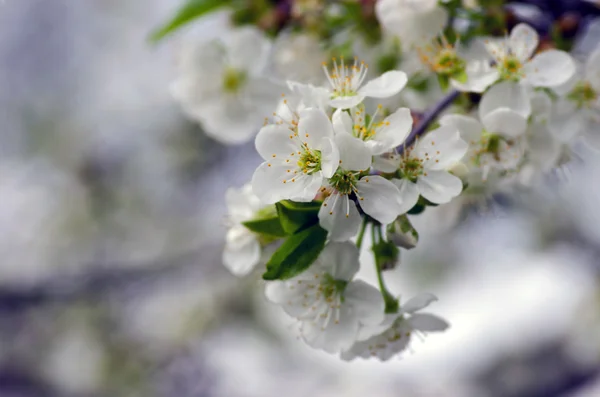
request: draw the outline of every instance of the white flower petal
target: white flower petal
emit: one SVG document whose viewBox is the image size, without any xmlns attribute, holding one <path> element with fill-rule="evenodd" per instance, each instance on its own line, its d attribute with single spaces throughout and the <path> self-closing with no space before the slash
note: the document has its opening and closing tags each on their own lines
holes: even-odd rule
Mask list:
<svg viewBox="0 0 600 397">
<path fill-rule="evenodd" d="M 424 332 L 439 332 L 447 330 L 449 328 L 449 324 L 446 321 L 439 317 L 431 314 L 415 314 L 408 320 L 414 329 Z"/>
<path fill-rule="evenodd" d="M 324 178 L 330 178 L 334 174 L 337 169 L 339 165 L 340 155 L 339 150 L 333 139 L 329 138 L 324 138 L 318 146 L 321 152 L 321 167 L 323 174 Z"/>
<path fill-rule="evenodd" d="M 225 39 L 227 47 L 228 59 L 231 66 L 241 70 L 248 70 L 252 73 L 258 73 L 265 67 L 271 45 L 263 32 L 254 27 L 246 26 L 234 30 Z"/>
<path fill-rule="evenodd" d="M 360 267 L 359 260 L 359 252 L 355 244 L 347 242 L 336 242 L 327 244 L 318 259 L 319 263 L 330 267 L 329 272 L 334 279 L 341 280 L 350 281 L 358 271 Z"/>
<path fill-rule="evenodd" d="M 401 145 L 406 139 L 412 129 L 413 123 L 413 119 L 409 108 L 399 108 L 398 110 L 387 117 L 383 121 L 383 125 L 377 129 L 374 137 L 369 141 L 367 143 L 370 148 L 373 155 L 379 155 L 390 151 Z"/>
<path fill-rule="evenodd" d="M 531 107 L 529 95 L 525 87 L 517 83 L 509 81 L 503 81 L 493 86 L 487 91 L 483 95 L 479 105 L 479 116 L 480 120 L 484 119 L 486 115 L 499 108 L 507 108 L 516 111 L 527 119 L 531 113 Z"/>
<path fill-rule="evenodd" d="M 468 144 L 460 138 L 460 133 L 455 127 L 447 126 L 441 126 L 430 132 L 420 139 L 413 153 L 419 158 L 423 160 L 423 166 L 429 170 L 445 170 L 454 165 L 464 157 L 468 149 Z"/>
<path fill-rule="evenodd" d="M 420 194 L 417 185 L 407 179 L 403 178 L 404 179 L 392 179 L 392 183 L 394 183 L 400 192 L 400 196 L 402 204 L 401 206 L 400 213 L 403 214 L 412 209 L 417 202 Z"/>
<path fill-rule="evenodd" d="M 352 171 L 362 171 L 366 170 L 370 167 L 372 160 L 372 156 L 370 151 L 364 143 L 363 141 L 349 134 L 338 134 L 335 138 L 335 142 L 338 148 L 340 154 L 339 159 L 339 164 L 342 169 Z"/>
<path fill-rule="evenodd" d="M 554 87 L 562 85 L 571 79 L 576 70 L 576 66 L 572 57 L 567 52 L 556 50 L 547 50 L 536 55 L 531 61 L 524 65 L 523 70 L 525 75 L 524 82 L 535 87 Z"/>
<path fill-rule="evenodd" d="M 323 87 L 316 87 L 310 84 L 304 84 L 287 80 L 287 85 L 294 95 L 299 97 L 303 105 L 308 108 L 326 109 L 330 98 L 330 91 Z"/>
<path fill-rule="evenodd" d="M 359 96 L 378 98 L 387 98 L 397 94 L 404 88 L 408 80 L 406 73 L 401 71 L 393 70 L 385 73 L 379 77 L 368 82 L 357 91 Z"/>
<path fill-rule="evenodd" d="M 358 320 L 350 308 L 343 304 L 339 310 L 339 320 L 335 321 L 334 319 L 320 318 L 314 321 L 303 321 L 301 327 L 301 331 L 303 338 L 307 344 L 314 348 L 323 350 L 330 353 L 338 353 L 351 347 L 355 341 L 359 326 Z"/>
<path fill-rule="evenodd" d="M 427 171 L 427 175 L 420 176 L 417 181 L 417 185 L 421 195 L 431 202 L 439 204 L 447 203 L 460 194 L 463 186 L 461 180 L 457 177 L 445 171 Z"/>
<path fill-rule="evenodd" d="M 265 204 L 273 204 L 283 199 L 291 199 L 297 201 L 310 201 L 314 198 L 322 184 L 323 177 L 321 171 L 312 175 L 299 175 L 292 181 L 293 167 L 279 165 L 274 163 L 264 162 L 255 170 L 252 180 L 252 188 L 255 195 Z"/>
<path fill-rule="evenodd" d="M 466 82 L 462 83 L 454 79 L 450 80 L 452 87 L 460 91 L 465 92 L 483 93 L 487 88 L 499 79 L 499 73 L 497 69 L 490 66 L 488 61 L 475 61 L 467 64 L 466 68 L 467 80 Z"/>
<path fill-rule="evenodd" d="M 386 173 L 390 173 L 394 172 L 398 169 L 401 160 L 400 156 L 394 153 L 383 154 L 385 155 L 374 156 L 373 159 L 372 168 L 378 171 Z"/>
<path fill-rule="evenodd" d="M 433 302 L 437 301 L 438 299 L 436 296 L 430 293 L 421 293 L 409 299 L 403 306 L 402 304 L 401 308 L 402 312 L 412 314 L 428 306 Z"/>
<path fill-rule="evenodd" d="M 222 259 L 225 266 L 236 276 L 244 276 L 250 273 L 259 262 L 261 251 L 259 242 L 256 238 L 250 231 L 241 229 L 246 229 L 242 226 L 230 229 L 228 233 Z"/>
<path fill-rule="evenodd" d="M 351 307 L 361 324 L 370 325 L 379 325 L 384 319 L 384 314 L 385 304 L 383 299 L 379 290 L 372 286 L 360 280 L 349 282 L 344 292 L 345 303 Z"/>
<path fill-rule="evenodd" d="M 365 96 L 358 94 L 358 95 L 338 97 L 333 98 L 329 100 L 329 105 L 334 108 L 341 109 L 343 110 L 352 108 L 360 104 L 364 100 Z"/>
<path fill-rule="evenodd" d="M 451 115 L 446 115 L 442 117 L 439 121 L 440 125 L 445 126 L 454 127 L 459 131 L 461 138 L 467 142 L 473 142 L 473 144 L 478 141 L 481 137 L 483 129 L 482 124 L 474 118 L 462 115 L 455 114 Z"/>
<path fill-rule="evenodd" d="M 348 134 L 352 135 L 353 131 L 353 122 L 351 117 L 346 111 L 341 109 L 337 109 L 334 113 L 332 117 L 333 128 L 335 134 Z"/>
<path fill-rule="evenodd" d="M 512 29 L 509 39 L 509 44 L 512 55 L 513 53 L 522 63 L 530 59 L 539 44 L 539 38 L 537 33 L 533 28 L 526 24 L 520 23 Z"/>
<path fill-rule="evenodd" d="M 600 91 L 600 48 L 591 53 L 587 60 L 585 67 L 585 77 L 590 83 L 595 90 Z"/>
<path fill-rule="evenodd" d="M 356 235 L 362 220 L 354 202 L 346 195 L 342 195 L 334 193 L 325 200 L 319 211 L 319 222 L 322 227 L 329 232 L 329 239 L 332 241 L 347 241 Z"/>
<path fill-rule="evenodd" d="M 488 38 L 482 39 L 484 45 L 488 53 L 492 56 L 496 63 L 500 63 L 506 58 L 509 53 L 509 46 L 507 40 L 504 38 L 500 38 L 490 37 Z"/>
<path fill-rule="evenodd" d="M 228 188 L 225 194 L 225 200 L 227 207 L 228 216 L 234 223 L 241 223 L 253 217 L 256 211 L 257 211 L 261 208 L 260 201 L 252 192 L 252 188 L 251 184 L 245 184 L 241 189 L 232 188 Z"/>
<path fill-rule="evenodd" d="M 298 124 L 298 135 L 301 141 L 307 144 L 309 148 L 320 149 L 319 144 L 321 144 L 324 138 L 333 138 L 333 127 L 331 122 L 326 113 L 322 110 L 315 108 L 308 108 L 300 111 L 300 118 Z"/>
<path fill-rule="evenodd" d="M 491 133 L 498 133 L 506 137 L 511 138 L 517 137 L 523 134 L 527 127 L 527 119 L 518 113 L 510 109 L 504 108 L 499 108 L 487 114 L 482 120 L 484 126 L 487 131 Z"/>
<path fill-rule="evenodd" d="M 283 158 L 298 150 L 296 141 L 293 138 L 293 133 L 286 127 L 282 125 L 271 124 L 261 128 L 255 139 L 255 148 L 264 160 L 271 161 L 278 156 Z"/>
<path fill-rule="evenodd" d="M 359 203 L 364 212 L 378 221 L 383 224 L 388 224 L 395 220 L 397 216 L 401 214 L 401 200 L 399 191 L 395 185 L 381 176 L 374 175 L 361 178 L 357 183 Z"/>
</svg>

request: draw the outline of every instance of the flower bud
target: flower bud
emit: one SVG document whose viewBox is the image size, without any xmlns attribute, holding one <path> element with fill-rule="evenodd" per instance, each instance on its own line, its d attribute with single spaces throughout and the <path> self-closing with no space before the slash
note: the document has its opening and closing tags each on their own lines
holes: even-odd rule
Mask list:
<svg viewBox="0 0 600 397">
<path fill-rule="evenodd" d="M 387 226 L 387 239 L 400 247 L 407 249 L 412 249 L 417 245 L 419 237 L 418 233 L 409 220 L 406 214 L 396 217 L 395 221 Z"/>
</svg>

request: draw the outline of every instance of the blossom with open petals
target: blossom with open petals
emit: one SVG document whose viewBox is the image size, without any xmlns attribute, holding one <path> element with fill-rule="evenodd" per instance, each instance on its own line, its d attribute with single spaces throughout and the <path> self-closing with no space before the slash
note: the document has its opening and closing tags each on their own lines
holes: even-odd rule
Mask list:
<svg viewBox="0 0 600 397">
<path fill-rule="evenodd" d="M 186 114 L 201 124 L 206 133 L 216 140 L 230 144 L 245 142 L 260 128 L 264 116 L 271 113 L 277 104 L 282 88 L 264 74 L 270 48 L 270 43 L 261 31 L 253 28 L 245 27 L 231 32 L 220 40 L 198 43 L 188 43 L 184 45 L 179 67 L 180 75 L 171 87 L 172 94 L 181 104 Z"/>
<path fill-rule="evenodd" d="M 379 291 L 372 286 L 362 281 L 353 279 L 360 266 L 358 258 L 359 252 L 353 243 L 330 243 L 324 249 L 318 258 L 309 269 L 289 280 L 269 282 L 266 287 L 266 295 L 269 300 L 280 305 L 287 314 L 299 320 L 301 337 L 311 346 L 332 353 L 338 353 L 351 347 L 359 336 L 359 329 L 364 326 L 376 326 L 384 320 L 384 302 Z"/>
<path fill-rule="evenodd" d="M 404 304 L 398 314 L 388 314 L 382 323 L 373 327 L 362 327 L 356 343 L 352 347 L 341 354 L 342 359 L 348 361 L 358 357 L 367 359 L 375 356 L 382 361 L 386 361 L 404 351 L 408 346 L 414 334 L 424 334 L 428 332 L 441 332 L 446 330 L 450 325 L 440 317 L 430 314 L 416 312 L 424 308 L 437 299 L 433 294 L 423 293 L 412 298 Z M 365 335 L 373 335 L 363 341 Z"/>
<path fill-rule="evenodd" d="M 266 204 L 272 204 L 284 199 L 290 199 L 296 201 L 312 201 L 323 184 L 325 178 L 332 177 L 339 164 L 339 153 L 334 141 L 334 136 L 332 124 L 329 118 L 321 109 L 309 108 L 299 112 L 299 121 L 291 124 L 270 124 L 263 127 L 259 132 L 256 138 L 255 145 L 258 152 L 265 161 L 256 169 L 252 179 L 253 192 Z"/>
</svg>

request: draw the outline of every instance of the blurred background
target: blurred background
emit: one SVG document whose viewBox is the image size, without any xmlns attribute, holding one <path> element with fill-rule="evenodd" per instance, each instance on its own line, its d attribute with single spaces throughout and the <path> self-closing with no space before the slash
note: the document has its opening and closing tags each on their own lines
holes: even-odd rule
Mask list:
<svg viewBox="0 0 600 397">
<path fill-rule="evenodd" d="M 309 348 L 297 339 L 292 321 L 264 299 L 259 272 L 244 279 L 234 278 L 221 264 L 226 212 L 223 199 L 226 188 L 245 184 L 260 161 L 252 144 L 225 147 L 206 137 L 196 124 L 186 119 L 168 91 L 175 77 L 178 37 L 155 46 L 148 43 L 147 36 L 181 5 L 179 0 L 1 0 L 0 15 L 0 397 L 64 396 L 267 397 L 273 396 L 534 397 L 600 397 L 600 154 L 580 149 L 575 160 L 540 187 L 471 203 L 461 199 L 411 218 L 422 236 L 418 247 L 402 256 L 401 266 L 387 275 L 390 288 L 406 297 L 428 290 L 441 299 L 430 309 L 453 324 L 448 332 L 428 337 L 425 343 L 416 342 L 401 360 L 345 362 Z M 600 32 L 592 14 L 573 12 L 569 5 L 580 1 L 536 1 L 544 13 L 564 12 L 580 28 L 577 50 L 583 52 L 600 41 Z M 218 15 L 181 34 L 219 35 Z M 360 277 L 372 282 L 376 279 L 366 251 Z"/>
</svg>

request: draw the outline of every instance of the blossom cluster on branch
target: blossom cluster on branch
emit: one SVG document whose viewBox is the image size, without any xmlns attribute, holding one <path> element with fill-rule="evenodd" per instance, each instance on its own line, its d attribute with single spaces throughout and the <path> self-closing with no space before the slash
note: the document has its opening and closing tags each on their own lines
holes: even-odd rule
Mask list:
<svg viewBox="0 0 600 397">
<path fill-rule="evenodd" d="M 436 315 L 419 312 L 438 298 L 425 292 L 405 301 L 386 288 L 383 273 L 397 267 L 401 250 L 417 247 L 419 235 L 409 220 L 429 208 L 454 201 L 488 197 L 498 192 L 530 186 L 569 161 L 580 142 L 600 150 L 600 48 L 581 62 L 524 22 L 499 36 L 491 23 L 480 25 L 468 19 L 487 10 L 471 1 L 383 0 L 327 2 L 320 1 L 276 2 L 264 10 L 282 11 L 287 4 L 293 16 L 277 25 L 267 11 L 246 21 L 249 25 L 233 29 L 226 38 L 185 47 L 180 62 L 181 75 L 171 88 L 187 114 L 201 123 L 207 134 L 225 143 L 241 143 L 255 137 L 255 148 L 263 160 L 246 186 L 226 192 L 230 224 L 223 256 L 224 265 L 241 277 L 261 265 L 264 246 L 276 247 L 263 272 L 267 297 L 297 321 L 299 335 L 309 345 L 349 360 L 359 357 L 386 360 L 404 351 L 414 335 L 447 330 L 448 323 Z M 372 252 L 379 283 L 376 287 L 358 279 L 360 251 Z M 469 22 L 461 35 L 456 18 Z M 243 10 L 233 7 L 234 22 Z M 269 34 L 276 37 L 272 49 Z"/>
</svg>

